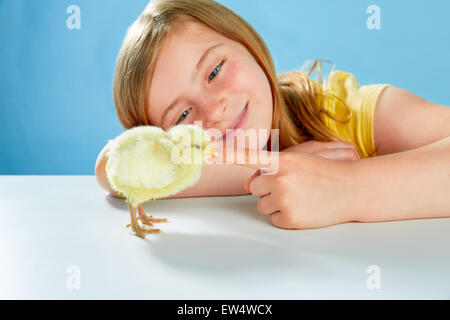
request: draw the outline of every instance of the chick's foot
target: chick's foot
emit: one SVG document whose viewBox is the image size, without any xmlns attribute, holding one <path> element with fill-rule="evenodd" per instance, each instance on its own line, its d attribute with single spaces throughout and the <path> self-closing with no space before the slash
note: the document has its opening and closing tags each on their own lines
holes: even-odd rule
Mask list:
<svg viewBox="0 0 450 320">
<path fill-rule="evenodd" d="M 127 228 L 131 226 L 133 232 L 138 236 L 143 239 L 145 239 L 147 233 L 148 234 L 159 233 L 162 231 L 159 229 L 150 229 L 142 228 L 139 224 L 136 218 L 136 213 L 134 208 L 128 204 L 130 215 L 131 220 L 131 224 L 126 225 Z"/>
<path fill-rule="evenodd" d="M 138 205 L 137 208 L 139 216 L 139 218 L 143 224 L 151 226 L 153 226 L 153 223 L 166 222 L 168 222 L 167 218 L 154 218 L 150 215 L 151 216 L 147 216 L 142 206 L 143 205 Z"/>
</svg>

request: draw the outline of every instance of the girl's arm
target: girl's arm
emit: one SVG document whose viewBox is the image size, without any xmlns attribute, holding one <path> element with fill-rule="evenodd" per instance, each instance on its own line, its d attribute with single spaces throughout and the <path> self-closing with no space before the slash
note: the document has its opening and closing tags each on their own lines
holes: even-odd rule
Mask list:
<svg viewBox="0 0 450 320">
<path fill-rule="evenodd" d="M 106 153 L 107 151 L 107 144 L 101 151 L 98 156 L 96 161 L 95 170 L 95 174 L 97 182 L 101 187 L 115 197 L 119 198 L 123 198 L 120 194 L 116 193 L 110 186 L 106 176 L 106 172 L 105 170 L 107 159 Z"/>
<path fill-rule="evenodd" d="M 400 88 L 388 87 L 383 92 L 377 102 L 374 118 L 374 136 L 376 145 L 379 145 L 378 157 L 365 159 L 354 163 L 360 173 L 363 194 L 359 199 L 363 199 L 356 217 L 357 221 L 366 222 L 438 217 L 450 217 L 450 107 L 441 106 L 430 102 L 414 94 Z"/>
<path fill-rule="evenodd" d="M 353 162 L 356 175 L 360 180 L 357 184 L 358 188 L 357 195 L 354 199 L 357 203 L 357 209 L 353 221 L 364 222 L 371 222 L 426 218 L 450 217 L 450 136 L 438 141 L 419 148 L 398 153 L 371 158 L 368 158 Z"/>
<path fill-rule="evenodd" d="M 381 94 L 379 98 L 375 109 L 373 129 L 374 133 L 375 145 L 379 146 L 378 155 L 384 155 L 414 149 L 435 142 L 444 138 L 450 136 L 450 107 L 443 106 L 432 103 L 406 90 L 394 87 L 387 87 Z"/>
<path fill-rule="evenodd" d="M 193 186 L 169 198 L 177 198 L 203 196 L 226 196 L 243 195 L 248 194 L 244 187 L 248 179 L 254 174 L 255 170 L 236 165 L 217 165 L 204 165 L 202 175 L 199 182 Z M 112 195 L 118 198 L 124 198 L 113 190 L 112 190 L 106 177 L 106 173 L 105 168 L 107 160 L 106 152 L 107 150 L 106 145 L 98 156 L 96 162 L 95 173 L 98 184 L 104 189 Z"/>
<path fill-rule="evenodd" d="M 450 217 L 450 136 L 437 142 L 415 149 L 393 154 L 363 159 L 358 161 L 330 161 L 307 153 L 283 152 L 275 155 L 274 161 L 279 161 L 279 170 L 270 174 L 262 174 L 253 176 L 248 183 L 249 192 L 260 198 L 256 206 L 260 214 L 269 215 L 270 221 L 274 226 L 285 229 L 304 229 L 319 228 L 352 221 L 361 222 L 374 222 L 439 217 Z M 258 163 L 254 164 L 246 163 L 250 167 L 265 168 L 263 164 Z"/>
<path fill-rule="evenodd" d="M 250 193 L 244 188 L 248 180 L 256 171 L 253 169 L 236 165 L 217 165 L 204 165 L 201 179 L 197 184 L 169 198 L 176 198 L 206 196 L 220 196 L 243 195 Z M 347 161 L 359 159 L 358 153 L 353 145 L 347 142 L 320 142 L 312 140 L 286 149 L 286 151 L 297 152 L 306 152 L 319 155 L 324 158 L 335 160 Z M 106 145 L 97 157 L 95 172 L 98 184 L 104 189 L 112 195 L 119 198 L 124 198 L 112 189 L 107 181 L 105 168 L 107 160 L 106 151 L 107 151 Z"/>
</svg>

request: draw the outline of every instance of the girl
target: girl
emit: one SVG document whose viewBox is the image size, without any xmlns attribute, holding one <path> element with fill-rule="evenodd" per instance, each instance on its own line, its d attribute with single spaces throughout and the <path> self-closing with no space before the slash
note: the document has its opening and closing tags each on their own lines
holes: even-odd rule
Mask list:
<svg viewBox="0 0 450 320">
<path fill-rule="evenodd" d="M 335 70 L 322 82 L 320 61 L 316 61 L 308 71 L 295 71 L 277 76 L 271 56 L 264 42 L 251 26 L 236 14 L 213 0 L 152 0 L 128 31 L 117 60 L 113 91 L 117 115 L 125 130 L 140 125 L 153 125 L 167 129 L 174 125 L 201 122 L 204 129 L 215 128 L 224 133 L 223 139 L 227 139 L 226 130 L 249 129 L 279 129 L 279 171 L 272 175 L 261 175 L 258 164 L 238 165 L 205 165 L 200 182 L 175 197 L 252 194 L 260 198 L 256 207 L 260 213 L 269 215 L 273 226 L 288 229 L 318 228 L 351 221 L 367 222 L 450 216 L 450 109 L 427 101 L 407 91 L 384 84 L 360 86 L 352 74 Z M 96 173 L 98 183 L 115 196 L 105 177 L 105 147 L 97 158 Z M 318 71 L 318 80 L 309 78 L 314 69 Z"/>
</svg>

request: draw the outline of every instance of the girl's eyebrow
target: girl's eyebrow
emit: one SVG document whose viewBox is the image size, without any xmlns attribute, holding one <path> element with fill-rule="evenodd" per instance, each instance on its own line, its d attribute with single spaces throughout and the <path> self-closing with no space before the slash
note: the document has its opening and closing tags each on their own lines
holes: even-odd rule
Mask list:
<svg viewBox="0 0 450 320">
<path fill-rule="evenodd" d="M 193 81 L 195 76 L 202 67 L 205 61 L 209 54 L 213 52 L 214 50 L 223 45 L 223 43 L 218 43 L 206 49 L 199 59 L 197 64 L 195 68 L 192 73 L 191 80 L 192 81 Z M 166 117 L 169 112 L 178 102 L 180 97 L 178 96 L 173 102 L 169 104 L 169 105 L 162 114 L 160 123 L 163 124 Z"/>
</svg>

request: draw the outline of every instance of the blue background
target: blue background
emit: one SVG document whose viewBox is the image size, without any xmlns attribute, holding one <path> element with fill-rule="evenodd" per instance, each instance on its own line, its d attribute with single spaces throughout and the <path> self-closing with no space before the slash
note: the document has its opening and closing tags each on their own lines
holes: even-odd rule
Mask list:
<svg viewBox="0 0 450 320">
<path fill-rule="evenodd" d="M 108 140 L 124 131 L 115 114 L 112 96 L 112 82 L 116 58 L 127 29 L 146 6 L 147 0 L 126 1 L 122 0 L 0 0 L 0 174 L 93 175 L 96 157 Z M 306 60 L 317 58 L 331 60 L 336 63 L 336 69 L 352 72 L 361 84 L 388 83 L 408 90 L 438 104 L 450 105 L 449 75 L 450 23 L 450 0 L 423 1 L 361 0 L 316 0 L 312 1 L 292 0 L 218 0 L 244 18 L 259 32 L 271 51 L 278 73 L 300 68 Z M 381 8 L 381 30 L 370 30 L 366 27 L 367 7 L 374 4 Z M 81 30 L 68 30 L 66 9 L 73 4 L 81 8 Z"/>
</svg>

